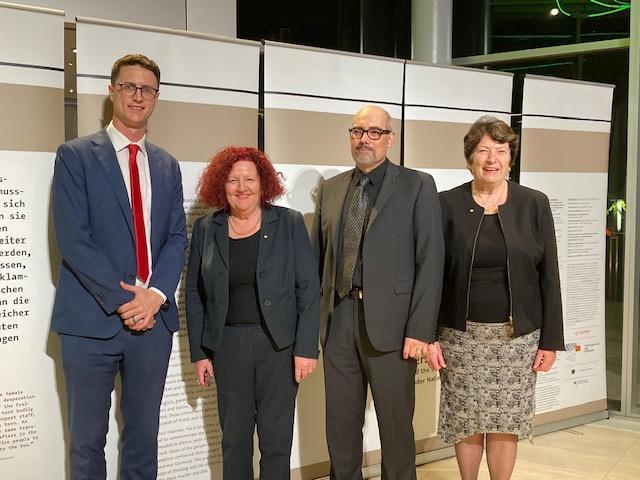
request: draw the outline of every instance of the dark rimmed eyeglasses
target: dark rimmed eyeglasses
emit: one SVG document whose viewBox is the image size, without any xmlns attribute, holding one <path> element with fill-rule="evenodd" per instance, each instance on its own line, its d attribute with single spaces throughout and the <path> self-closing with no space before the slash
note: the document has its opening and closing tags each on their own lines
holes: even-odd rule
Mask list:
<svg viewBox="0 0 640 480">
<path fill-rule="evenodd" d="M 148 100 L 154 99 L 159 91 L 160 90 L 150 86 L 138 86 L 133 83 L 129 82 L 117 83 L 120 88 L 119 92 L 120 91 L 124 96 L 131 97 L 135 96 L 138 90 L 140 90 L 142 98 Z"/>
<path fill-rule="evenodd" d="M 352 138 L 357 139 L 361 139 L 366 132 L 368 137 L 372 140 L 376 140 L 380 139 L 384 135 L 389 134 L 393 131 L 387 129 L 383 129 L 375 128 L 364 129 L 357 127 L 353 127 L 348 130 Z"/>
</svg>

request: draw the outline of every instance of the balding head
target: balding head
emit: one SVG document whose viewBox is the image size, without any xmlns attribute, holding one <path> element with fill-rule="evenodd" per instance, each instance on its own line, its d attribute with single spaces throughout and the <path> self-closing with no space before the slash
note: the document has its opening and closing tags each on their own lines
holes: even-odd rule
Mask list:
<svg viewBox="0 0 640 480">
<path fill-rule="evenodd" d="M 358 111 L 354 118 L 352 128 L 367 131 L 372 130 L 377 133 L 382 133 L 379 139 L 372 140 L 367 132 L 359 138 L 354 138 L 353 133 L 350 138 L 352 156 L 358 167 L 363 173 L 367 173 L 372 170 L 385 160 L 388 149 L 392 146 L 395 140 L 395 135 L 392 130 L 391 117 L 387 111 L 375 105 L 369 105 Z"/>
<path fill-rule="evenodd" d="M 359 116 L 374 116 L 377 118 L 384 118 L 384 129 L 392 130 L 393 128 L 391 121 L 391 117 L 389 113 L 384 109 L 376 105 L 369 105 L 364 107 L 357 112 L 354 118 L 354 122 Z"/>
</svg>

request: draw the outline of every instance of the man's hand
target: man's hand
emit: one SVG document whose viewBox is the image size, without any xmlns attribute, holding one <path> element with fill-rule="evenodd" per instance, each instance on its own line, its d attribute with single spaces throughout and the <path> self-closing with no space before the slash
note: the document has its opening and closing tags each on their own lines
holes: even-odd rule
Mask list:
<svg viewBox="0 0 640 480">
<path fill-rule="evenodd" d="M 314 371 L 316 366 L 316 359 L 294 356 L 294 361 L 295 379 L 297 383 L 301 383 L 301 381 Z"/>
<path fill-rule="evenodd" d="M 437 371 L 447 367 L 442 352 L 440 343 L 437 341 L 432 343 L 428 344 L 426 352 L 426 358 L 429 365 L 432 370 Z"/>
<path fill-rule="evenodd" d="M 214 372 L 213 368 L 212 359 L 203 359 L 195 362 L 195 371 L 198 379 L 198 383 L 202 386 L 208 386 L 210 381 L 213 377 Z"/>
<path fill-rule="evenodd" d="M 117 310 L 125 325 L 130 329 L 136 331 L 143 331 L 152 328 L 155 324 L 155 314 L 158 312 L 164 301 L 160 295 L 154 291 L 133 285 L 127 284 L 121 281 L 120 287 L 134 294 L 134 299 L 127 303 L 122 305 Z"/>
<path fill-rule="evenodd" d="M 548 372 L 551 368 L 556 358 L 556 351 L 540 350 L 540 348 L 537 352 L 532 369 L 537 372 Z"/>
<path fill-rule="evenodd" d="M 407 337 L 406 337 L 404 342 L 403 357 L 405 359 L 412 358 L 416 360 L 422 358 L 423 354 L 426 354 L 428 344 L 419 340 Z"/>
</svg>

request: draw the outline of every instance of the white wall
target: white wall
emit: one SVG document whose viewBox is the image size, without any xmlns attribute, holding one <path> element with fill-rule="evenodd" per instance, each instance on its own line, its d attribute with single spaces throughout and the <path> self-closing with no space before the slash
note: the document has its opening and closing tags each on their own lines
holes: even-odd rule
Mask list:
<svg viewBox="0 0 640 480">
<path fill-rule="evenodd" d="M 203 32 L 230 37 L 237 38 L 236 4 L 236 0 L 185 0 L 187 7 L 187 30 L 199 32 Z"/>
<path fill-rule="evenodd" d="M 107 0 L 16 0 L 15 3 L 63 10 L 66 14 L 66 21 L 73 22 L 76 16 L 92 17 L 133 23 L 236 37 L 236 0 Z"/>
</svg>

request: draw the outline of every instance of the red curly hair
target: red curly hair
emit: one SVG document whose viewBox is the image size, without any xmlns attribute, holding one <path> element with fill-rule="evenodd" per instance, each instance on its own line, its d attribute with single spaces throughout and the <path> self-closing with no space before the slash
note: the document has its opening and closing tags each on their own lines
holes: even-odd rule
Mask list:
<svg viewBox="0 0 640 480">
<path fill-rule="evenodd" d="M 222 150 L 213 157 L 201 176 L 197 190 L 199 198 L 202 202 L 212 207 L 228 209 L 229 205 L 226 197 L 225 186 L 230 172 L 237 161 L 250 161 L 255 164 L 260 182 L 261 196 L 261 202 L 263 206 L 272 202 L 284 193 L 284 186 L 282 182 L 282 175 L 275 170 L 272 164 L 263 152 L 253 147 L 228 146 Z"/>
</svg>

